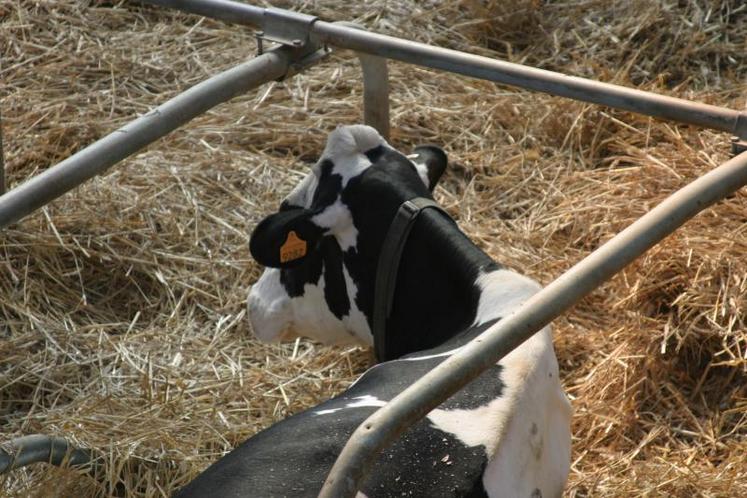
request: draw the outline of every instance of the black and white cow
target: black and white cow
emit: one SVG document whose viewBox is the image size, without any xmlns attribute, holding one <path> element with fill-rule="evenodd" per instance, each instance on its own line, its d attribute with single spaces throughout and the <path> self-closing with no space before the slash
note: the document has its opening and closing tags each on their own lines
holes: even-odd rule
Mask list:
<svg viewBox="0 0 747 498">
<path fill-rule="evenodd" d="M 418 216 L 401 258 L 391 314 L 387 323 L 387 359 L 364 373 L 354 385 L 340 395 L 262 431 L 207 469 L 183 490 L 179 496 L 315 497 L 334 461 L 353 430 L 373 412 L 496 321 L 510 313 L 539 288 L 533 281 L 498 265 L 470 241 L 447 216 L 431 208 Z M 328 344 L 350 343 L 372 344 L 372 310 L 377 262 L 387 230 L 402 202 L 417 197 L 428 197 L 446 167 L 446 156 L 438 147 L 420 147 L 408 158 L 391 147 L 371 127 L 353 126 L 339 128 L 330 135 L 322 157 L 302 183 L 283 201 L 279 211 L 263 220 L 252 235 L 251 252 L 258 262 L 268 267 L 251 291 L 248 304 L 254 333 L 266 342 L 307 336 Z M 410 429 L 399 441 L 382 453 L 357 497 L 555 497 L 561 494 L 569 469 L 571 408 L 561 386 L 549 328 L 545 328 Z"/>
</svg>

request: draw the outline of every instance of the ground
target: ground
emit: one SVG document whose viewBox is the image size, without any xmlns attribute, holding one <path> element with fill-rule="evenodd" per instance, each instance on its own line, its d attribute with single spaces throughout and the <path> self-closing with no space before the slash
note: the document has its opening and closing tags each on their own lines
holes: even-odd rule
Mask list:
<svg viewBox="0 0 747 498">
<path fill-rule="evenodd" d="M 248 254 L 248 233 L 306 173 L 334 126 L 361 121 L 361 84 L 354 54 L 337 50 L 329 60 L 299 76 L 261 88 L 218 107 L 0 234 L 0 438 L 41 432 L 61 435 L 107 456 L 96 480 L 73 470 L 38 465 L 0 477 L 0 494 L 14 496 L 165 496 L 254 432 L 344 390 L 373 360 L 369 350 L 328 348 L 304 341 L 282 346 L 263 345 L 252 338 L 244 308 L 246 293 L 261 271 Z M 572 468 L 566 496 L 747 496 L 747 259 L 747 196 L 742 191 L 703 213 L 560 318 L 555 325 L 556 347 L 564 383 L 575 407 Z M 729 158 L 728 135 L 395 63 L 391 64 L 392 143 L 403 150 L 424 142 L 444 147 L 454 162 L 436 196 L 470 237 L 501 262 L 546 284 L 676 190 Z M 183 90 L 256 54 L 252 30 L 128 2 L 0 0 L 0 107 L 8 182 L 15 186 Z M 737 109 L 745 109 L 747 5 L 734 1 L 519 0 L 270 2 L 331 20 L 353 20 L 373 30 L 507 60 Z"/>
</svg>

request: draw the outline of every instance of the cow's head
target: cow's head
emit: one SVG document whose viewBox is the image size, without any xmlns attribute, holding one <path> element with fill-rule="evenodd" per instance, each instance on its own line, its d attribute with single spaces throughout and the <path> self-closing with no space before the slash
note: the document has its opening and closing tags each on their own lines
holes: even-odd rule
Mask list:
<svg viewBox="0 0 747 498">
<path fill-rule="evenodd" d="M 338 128 L 330 134 L 324 152 L 309 174 L 281 204 L 279 211 L 262 220 L 252 234 L 250 247 L 253 257 L 267 268 L 251 290 L 248 301 L 249 315 L 255 335 L 265 341 L 289 340 L 297 336 L 309 337 L 326 344 L 362 343 L 371 345 L 373 341 L 370 328 L 377 261 L 387 230 L 401 203 L 414 197 L 429 196 L 447 166 L 446 154 L 440 149 L 432 146 L 417 147 L 412 155 L 406 156 L 392 148 L 373 128 L 357 125 Z"/>
</svg>

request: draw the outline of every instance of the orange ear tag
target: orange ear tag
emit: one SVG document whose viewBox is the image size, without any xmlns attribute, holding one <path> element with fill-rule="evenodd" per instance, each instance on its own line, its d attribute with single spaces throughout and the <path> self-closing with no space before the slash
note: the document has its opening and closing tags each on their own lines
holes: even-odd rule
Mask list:
<svg viewBox="0 0 747 498">
<path fill-rule="evenodd" d="M 290 231 L 285 242 L 283 244 L 280 249 L 280 262 L 283 263 L 299 259 L 305 256 L 307 252 L 307 242 L 299 238 L 295 232 L 296 231 Z"/>
</svg>

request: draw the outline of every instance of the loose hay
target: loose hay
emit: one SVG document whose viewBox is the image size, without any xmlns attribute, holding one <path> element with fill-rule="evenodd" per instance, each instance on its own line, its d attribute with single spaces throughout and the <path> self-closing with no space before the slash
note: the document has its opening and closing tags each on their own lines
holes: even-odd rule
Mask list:
<svg viewBox="0 0 747 498">
<path fill-rule="evenodd" d="M 216 109 L 2 233 L 0 273 L 0 425 L 3 439 L 38 432 L 65 436 L 104 455 L 106 463 L 95 480 L 77 471 L 38 465 L 0 478 L 2 494 L 20 496 L 168 495 L 225 452 L 260 429 L 339 392 L 373 361 L 368 350 L 326 348 L 304 341 L 277 347 L 251 339 L 243 301 L 259 270 L 248 254 L 247 239 L 252 227 L 295 185 L 335 125 L 359 121 L 361 89 L 355 60 L 343 52 L 301 76 L 269 86 Z M 567 496 L 747 496 L 747 259 L 747 198 L 742 191 L 699 216 L 556 322 L 556 344 L 564 381 L 575 407 L 573 461 Z M 677 189 L 728 158 L 728 136 L 395 63 L 391 64 L 393 142 L 402 147 L 424 142 L 442 143 L 455 163 L 436 195 L 473 239 L 499 260 L 547 283 Z M 1 97 L 8 180 L 14 186 L 180 91 L 253 55 L 252 31 L 208 20 L 128 3 L 0 0 Z M 432 2 L 330 2 L 277 2 L 334 20 L 355 20 L 378 31 L 734 108 L 745 108 L 747 6 L 740 1 L 629 2 L 618 0 L 543 3 L 535 0 Z"/>
</svg>

